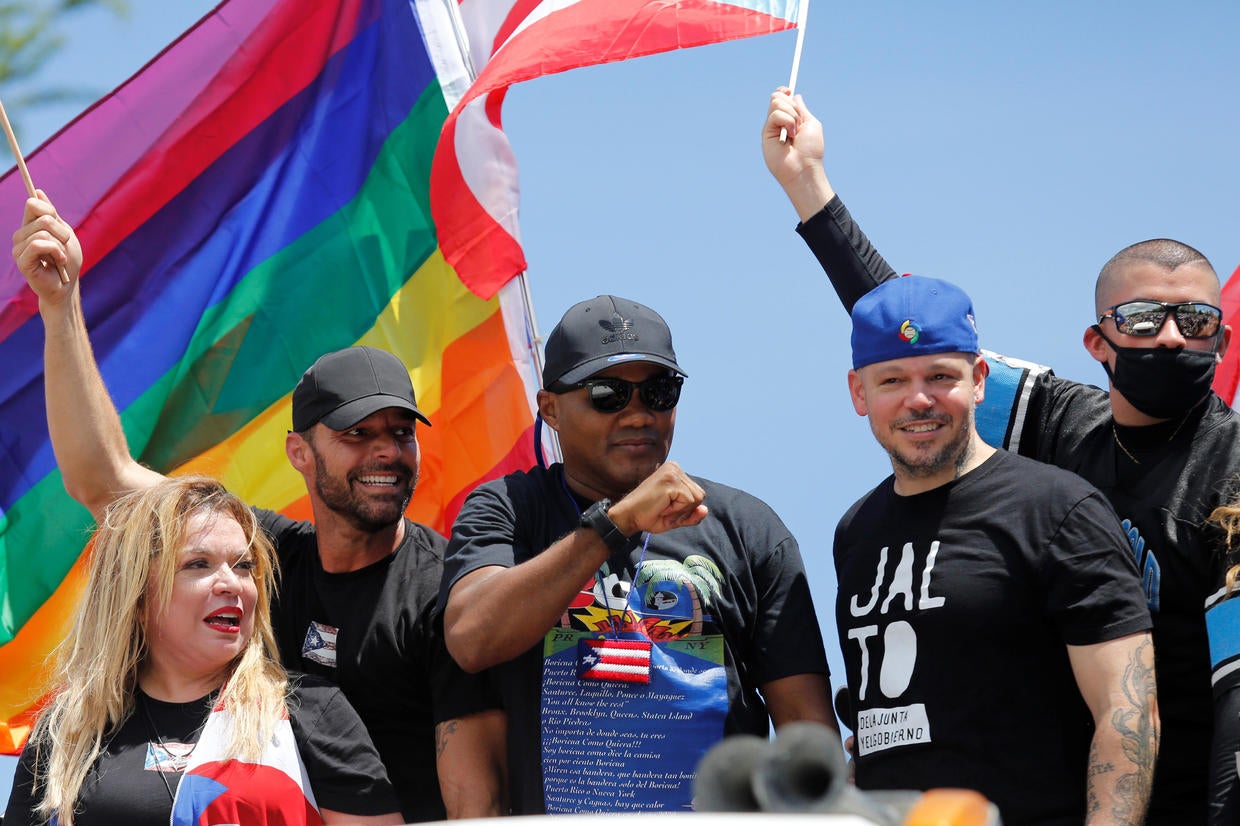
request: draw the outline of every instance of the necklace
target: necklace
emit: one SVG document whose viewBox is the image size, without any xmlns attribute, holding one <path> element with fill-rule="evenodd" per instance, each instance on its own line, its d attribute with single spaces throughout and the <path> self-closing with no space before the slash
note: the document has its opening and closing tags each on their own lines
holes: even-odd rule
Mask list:
<svg viewBox="0 0 1240 826">
<path fill-rule="evenodd" d="M 1111 427 L 1114 441 L 1124 454 L 1136 465 L 1140 465 L 1141 461 L 1126 447 L 1120 438 L 1115 422 L 1112 420 Z M 1169 445 L 1174 440 L 1193 412 L 1191 409 L 1180 421 L 1166 441 Z M 1195 405 L 1193 409 L 1197 409 Z"/>
<path fill-rule="evenodd" d="M 1135 464 L 1140 465 L 1141 463 L 1123 443 L 1119 436 L 1118 431 L 1113 421 L 1112 423 L 1112 431 L 1114 440 L 1116 444 L 1127 457 Z"/>
<path fill-rule="evenodd" d="M 178 790 L 181 777 L 196 746 L 197 742 L 188 745 L 179 743 L 171 744 L 166 742 L 158 732 L 148 707 L 146 695 L 139 695 L 139 702 L 148 732 L 154 740 L 153 745 L 157 744 L 161 751 L 161 755 L 167 758 L 166 764 L 172 768 L 174 772 L 178 774 L 177 783 Z M 175 807 L 175 793 L 168 781 L 162 765 L 156 765 L 155 770 L 159 776 L 169 796 L 170 800 Z"/>
</svg>

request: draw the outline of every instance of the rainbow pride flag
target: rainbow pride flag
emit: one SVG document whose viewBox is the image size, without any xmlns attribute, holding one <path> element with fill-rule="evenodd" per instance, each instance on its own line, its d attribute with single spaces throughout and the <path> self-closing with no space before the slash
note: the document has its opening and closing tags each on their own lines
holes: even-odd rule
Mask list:
<svg viewBox="0 0 1240 826">
<path fill-rule="evenodd" d="M 409 365 L 420 405 L 435 425 L 420 431 L 423 475 L 408 515 L 446 533 L 465 494 L 478 482 L 533 464 L 533 392 L 537 384 L 522 285 L 511 281 L 488 301 L 470 293 L 441 255 L 429 204 L 430 165 L 449 105 L 430 61 L 410 0 L 231 0 L 223 3 L 134 76 L 30 155 L 31 174 L 79 233 L 86 255 L 81 287 L 92 343 L 136 458 L 155 469 L 214 474 L 248 501 L 301 519 L 310 515 L 303 482 L 282 453 L 291 391 L 303 370 L 323 352 L 361 343 L 388 349 Z M 66 495 L 45 428 L 41 327 L 35 299 L 10 259 L 0 265 L 0 741 L 0 753 L 19 751 L 45 686 L 44 662 L 65 632 L 84 577 L 79 561 L 93 525 L 89 513 Z M 26 193 L 13 171 L 0 181 L 0 213 L 17 218 Z"/>
</svg>

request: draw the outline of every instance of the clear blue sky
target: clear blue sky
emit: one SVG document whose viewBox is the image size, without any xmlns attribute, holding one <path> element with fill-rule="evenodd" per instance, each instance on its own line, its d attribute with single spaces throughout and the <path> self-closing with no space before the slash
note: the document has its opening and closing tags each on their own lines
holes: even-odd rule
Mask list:
<svg viewBox="0 0 1240 826">
<path fill-rule="evenodd" d="M 828 168 L 836 188 L 895 269 L 954 279 L 972 294 L 984 347 L 1053 365 L 1061 375 L 1096 384 L 1106 379 L 1079 342 L 1091 319 L 1093 279 L 1106 259 L 1127 244 L 1153 237 L 1175 237 L 1204 251 L 1224 278 L 1240 265 L 1239 63 L 1234 56 L 1240 6 L 1232 0 L 1200 0 L 1175 6 L 1148 0 L 1055 0 L 1024 5 L 880 0 L 847 5 L 814 0 L 798 87 L 826 125 Z M 537 318 L 545 333 L 575 301 L 609 291 L 656 307 L 672 325 L 681 364 L 689 371 L 672 456 L 693 473 L 747 489 L 773 505 L 801 542 L 834 672 L 842 676 L 832 616 L 835 583 L 830 557 L 834 524 L 849 504 L 890 472 L 887 460 L 847 400 L 848 322 L 825 278 L 793 232 L 796 216 L 762 165 L 757 137 L 770 90 L 787 80 L 795 35 L 788 33 L 577 71 L 520 85 L 508 97 L 504 119 L 521 168 L 522 227 Z M 212 4 L 195 0 L 132 0 L 128 22 L 78 16 L 71 45 L 49 59 L 42 81 L 96 83 L 101 93 L 128 76 Z M 77 112 L 62 109 L 22 115 L 28 151 Z M 17 204 L 0 209 L 11 225 L 21 214 Z M 0 801 L 8 785 L 8 762 L 0 766 Z"/>
</svg>

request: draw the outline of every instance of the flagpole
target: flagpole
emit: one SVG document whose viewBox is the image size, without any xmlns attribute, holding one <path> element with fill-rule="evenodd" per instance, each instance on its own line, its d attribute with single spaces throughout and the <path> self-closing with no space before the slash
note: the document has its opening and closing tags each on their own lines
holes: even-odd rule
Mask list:
<svg viewBox="0 0 1240 826">
<path fill-rule="evenodd" d="M 448 15 L 459 52 L 470 83 L 477 79 L 477 71 L 472 59 L 472 51 L 461 15 L 457 0 L 444 0 L 443 5 Z M 457 101 L 450 101 L 450 108 L 455 106 Z"/>
<path fill-rule="evenodd" d="M 803 48 L 809 4 L 810 0 L 800 0 L 798 7 L 797 34 L 793 59 L 788 86 L 790 95 L 794 95 Z M 785 144 L 787 137 L 787 128 L 781 128 L 780 137 L 780 142 Z"/>
<path fill-rule="evenodd" d="M 15 159 L 28 194 L 29 198 L 37 198 L 36 191 L 26 163 L 20 149 L 14 132 L 1 100 L 0 103 L 0 121 Z M 64 265 L 57 266 L 61 283 L 68 284 L 70 279 Z"/>
<path fill-rule="evenodd" d="M 529 334 L 529 352 L 540 387 L 542 377 L 543 359 L 540 347 L 543 341 L 543 337 L 538 327 L 527 270 L 515 275 L 520 287 L 521 301 Z M 467 33 L 457 0 L 441 0 L 441 7 L 446 13 L 469 84 L 477 78 L 477 69 L 472 58 L 472 51 Z M 548 436 L 552 450 L 558 459 L 560 452 L 558 438 L 553 430 Z M 459 102 L 459 96 L 454 99 L 448 99 L 449 90 L 445 89 L 445 97 L 450 110 Z M 541 430 L 536 428 L 536 435 Z"/>
</svg>

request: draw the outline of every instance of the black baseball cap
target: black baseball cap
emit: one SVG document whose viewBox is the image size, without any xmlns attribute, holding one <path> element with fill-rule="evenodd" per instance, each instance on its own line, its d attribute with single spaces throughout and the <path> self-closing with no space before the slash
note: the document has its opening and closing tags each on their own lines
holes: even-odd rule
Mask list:
<svg viewBox="0 0 1240 826">
<path fill-rule="evenodd" d="M 547 338 L 544 353 L 543 386 L 549 388 L 556 383 L 573 384 L 615 364 L 636 361 L 652 362 L 669 368 L 682 376 L 688 376 L 677 363 L 669 327 L 661 316 L 650 308 L 634 301 L 610 295 L 603 295 L 571 306 Z"/>
<path fill-rule="evenodd" d="M 377 411 L 391 407 L 407 410 L 429 427 L 431 422 L 417 407 L 409 373 L 400 360 L 388 352 L 368 346 L 355 346 L 323 355 L 305 372 L 292 394 L 293 431 L 302 432 L 320 422 L 333 430 L 346 430 Z"/>
</svg>

